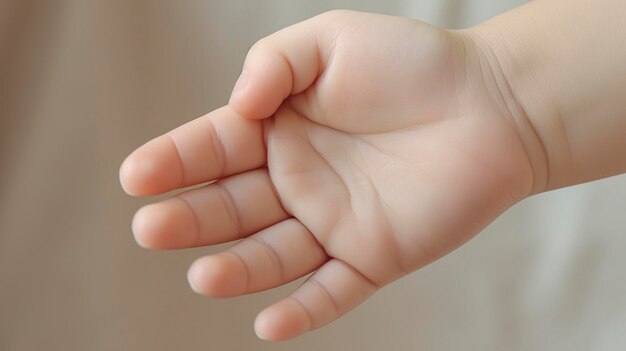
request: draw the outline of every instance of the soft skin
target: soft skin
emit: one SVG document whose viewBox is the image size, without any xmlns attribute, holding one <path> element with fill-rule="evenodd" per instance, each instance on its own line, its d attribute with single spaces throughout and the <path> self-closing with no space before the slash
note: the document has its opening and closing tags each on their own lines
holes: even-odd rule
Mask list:
<svg viewBox="0 0 626 351">
<path fill-rule="evenodd" d="M 225 251 L 196 260 L 187 275 L 195 292 L 217 297 L 235 296 L 272 288 L 313 273 L 294 293 L 261 312 L 254 325 L 258 336 L 270 340 L 284 340 L 328 324 L 363 302 L 380 288 L 445 255 L 473 237 L 508 208 L 532 194 L 626 171 L 625 105 L 613 89 L 626 87 L 624 71 L 626 64 L 626 49 L 595 41 L 591 34 L 568 37 L 566 28 L 600 32 L 597 22 L 586 26 L 577 14 L 595 11 L 606 30 L 620 30 L 622 43 L 626 38 L 623 18 L 612 14 L 615 7 L 626 10 L 622 1 L 536 1 L 477 27 L 453 32 L 409 19 L 345 11 L 325 13 L 264 38 L 251 48 L 229 104 L 151 141 L 136 150 L 124 162 L 120 171 L 122 185 L 127 193 L 144 197 L 203 183 L 210 183 L 140 209 L 133 220 L 133 232 L 140 245 L 158 250 L 204 246 L 242 239 Z M 586 51 L 591 43 L 601 55 L 591 58 Z M 559 60 L 565 50 L 568 59 Z"/>
</svg>

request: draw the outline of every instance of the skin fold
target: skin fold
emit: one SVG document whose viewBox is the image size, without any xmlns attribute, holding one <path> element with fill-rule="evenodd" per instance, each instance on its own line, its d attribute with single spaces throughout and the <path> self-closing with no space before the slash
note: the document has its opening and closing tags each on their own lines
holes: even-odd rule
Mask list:
<svg viewBox="0 0 626 351">
<path fill-rule="evenodd" d="M 131 195 L 148 196 L 203 183 L 210 183 L 140 209 L 133 220 L 133 231 L 140 246 L 156 249 L 178 249 L 241 240 L 222 252 L 200 258 L 189 268 L 189 282 L 196 292 L 221 298 L 270 289 L 311 273 L 308 279 L 289 296 L 260 312 L 254 330 L 263 339 L 284 340 L 326 325 L 354 308 L 382 287 L 439 258 L 466 242 L 507 209 L 530 195 L 551 189 L 625 172 L 624 105 L 609 88 L 626 87 L 624 77 L 607 74 L 609 82 L 575 90 L 570 84 L 588 84 L 580 65 L 595 62 L 577 62 L 568 70 L 546 40 L 569 48 L 570 58 L 586 51 L 585 43 L 569 43 L 567 37 L 549 34 L 552 12 L 600 11 L 610 5 L 626 9 L 620 2 L 554 1 L 536 1 L 475 28 L 452 32 L 409 19 L 346 11 L 332 11 L 287 28 L 257 42 L 249 52 L 229 104 L 146 143 L 127 157 L 120 170 L 121 185 Z M 593 134 L 597 129 L 585 129 L 585 122 L 610 131 L 609 136 Z M 589 158 L 588 146 L 614 157 Z M 624 61 L 613 59 L 603 69 L 624 69 Z M 581 26 L 577 18 L 559 20 L 558 26 Z M 587 98 L 585 111 L 572 106 Z M 559 63 L 557 72 L 544 66 Z M 608 90 L 604 96 L 591 88 Z M 587 112 L 603 122 L 592 121 Z M 623 47 L 617 53 L 626 56 Z"/>
</svg>

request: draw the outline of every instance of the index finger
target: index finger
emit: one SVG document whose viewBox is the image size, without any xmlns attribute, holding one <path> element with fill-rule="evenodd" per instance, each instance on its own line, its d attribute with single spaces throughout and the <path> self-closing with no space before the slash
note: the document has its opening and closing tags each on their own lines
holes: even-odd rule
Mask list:
<svg viewBox="0 0 626 351">
<path fill-rule="evenodd" d="M 229 107 L 225 106 L 179 127 L 144 144 L 127 157 L 120 168 L 120 182 L 127 193 L 140 196 L 155 195 L 176 189 L 198 184 L 263 166 L 266 162 L 266 156 L 263 135 L 262 122 L 243 118 Z"/>
</svg>

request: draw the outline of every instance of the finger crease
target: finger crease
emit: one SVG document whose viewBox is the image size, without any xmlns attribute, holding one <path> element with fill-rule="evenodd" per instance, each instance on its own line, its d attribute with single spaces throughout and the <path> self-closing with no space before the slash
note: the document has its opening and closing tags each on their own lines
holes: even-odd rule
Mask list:
<svg viewBox="0 0 626 351">
<path fill-rule="evenodd" d="M 233 250 L 226 251 L 227 252 L 238 259 L 244 268 L 245 278 L 245 283 L 244 285 L 245 287 L 243 292 L 246 293 L 249 291 L 250 285 L 250 281 L 251 277 L 248 265 L 241 255 L 237 252 Z"/>
<path fill-rule="evenodd" d="M 219 172 L 216 177 L 218 178 L 222 177 L 225 173 L 227 166 L 227 160 L 226 153 L 222 138 L 217 128 L 213 122 L 209 121 L 210 128 L 209 129 L 211 136 L 211 141 L 213 145 L 213 150 L 214 156 L 218 164 Z"/>
<path fill-rule="evenodd" d="M 314 324 L 314 320 L 310 312 L 302 301 L 293 295 L 288 297 L 290 298 L 298 304 L 304 311 L 308 319 L 309 323 L 309 328 L 307 329 L 311 330 L 314 329 L 315 325 Z"/>
<path fill-rule="evenodd" d="M 279 282 L 285 281 L 285 267 L 278 253 L 274 247 L 263 239 L 259 238 L 253 236 L 249 238 L 263 246 L 267 254 L 273 262 L 279 273 Z"/>
<path fill-rule="evenodd" d="M 178 196 L 177 198 L 185 204 L 189 209 L 193 216 L 196 228 L 195 242 L 193 244 L 194 248 L 196 246 L 203 245 L 204 239 L 203 241 L 201 227 L 199 217 L 194 208 L 189 201 L 182 196 Z"/>
<path fill-rule="evenodd" d="M 335 299 L 326 286 L 316 279 L 312 277 L 313 278 L 309 279 L 310 283 L 314 286 L 324 295 L 326 299 L 330 301 L 330 305 L 331 305 L 334 311 L 335 315 L 335 317 L 339 317 L 342 314 L 337 303 Z"/>
<path fill-rule="evenodd" d="M 170 141 L 173 145 L 178 159 L 181 172 L 181 178 L 179 184 L 177 188 L 180 188 L 186 185 L 186 174 L 184 165 L 179 146 L 178 145 L 175 138 L 171 135 L 168 133 L 166 134 L 165 134 Z"/>
<path fill-rule="evenodd" d="M 216 182 L 215 185 L 222 200 L 227 210 L 231 224 L 236 233 L 236 238 L 241 238 L 243 235 L 243 231 L 238 210 L 236 205 L 228 189 L 219 182 Z"/>
</svg>

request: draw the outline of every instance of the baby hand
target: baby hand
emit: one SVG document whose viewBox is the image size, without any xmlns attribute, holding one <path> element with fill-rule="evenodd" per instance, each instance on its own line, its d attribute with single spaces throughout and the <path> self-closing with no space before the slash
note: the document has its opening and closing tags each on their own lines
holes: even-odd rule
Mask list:
<svg viewBox="0 0 626 351">
<path fill-rule="evenodd" d="M 370 14 L 336 11 L 312 18 L 260 40 L 250 51 L 229 104 L 145 144 L 128 157 L 119 172 L 125 191 L 135 195 L 153 195 L 214 180 L 208 184 L 138 210 L 132 225 L 138 243 L 148 248 L 169 249 L 203 246 L 243 239 L 225 251 L 198 259 L 189 270 L 189 281 L 196 292 L 212 296 L 227 297 L 269 289 L 314 272 L 294 293 L 261 312 L 255 323 L 257 335 L 268 340 L 284 340 L 327 324 L 354 308 L 383 286 L 439 258 L 469 240 L 497 216 L 533 191 L 533 171 L 504 93 L 500 91 L 497 77 L 468 32 L 443 30 L 413 20 Z"/>
</svg>

